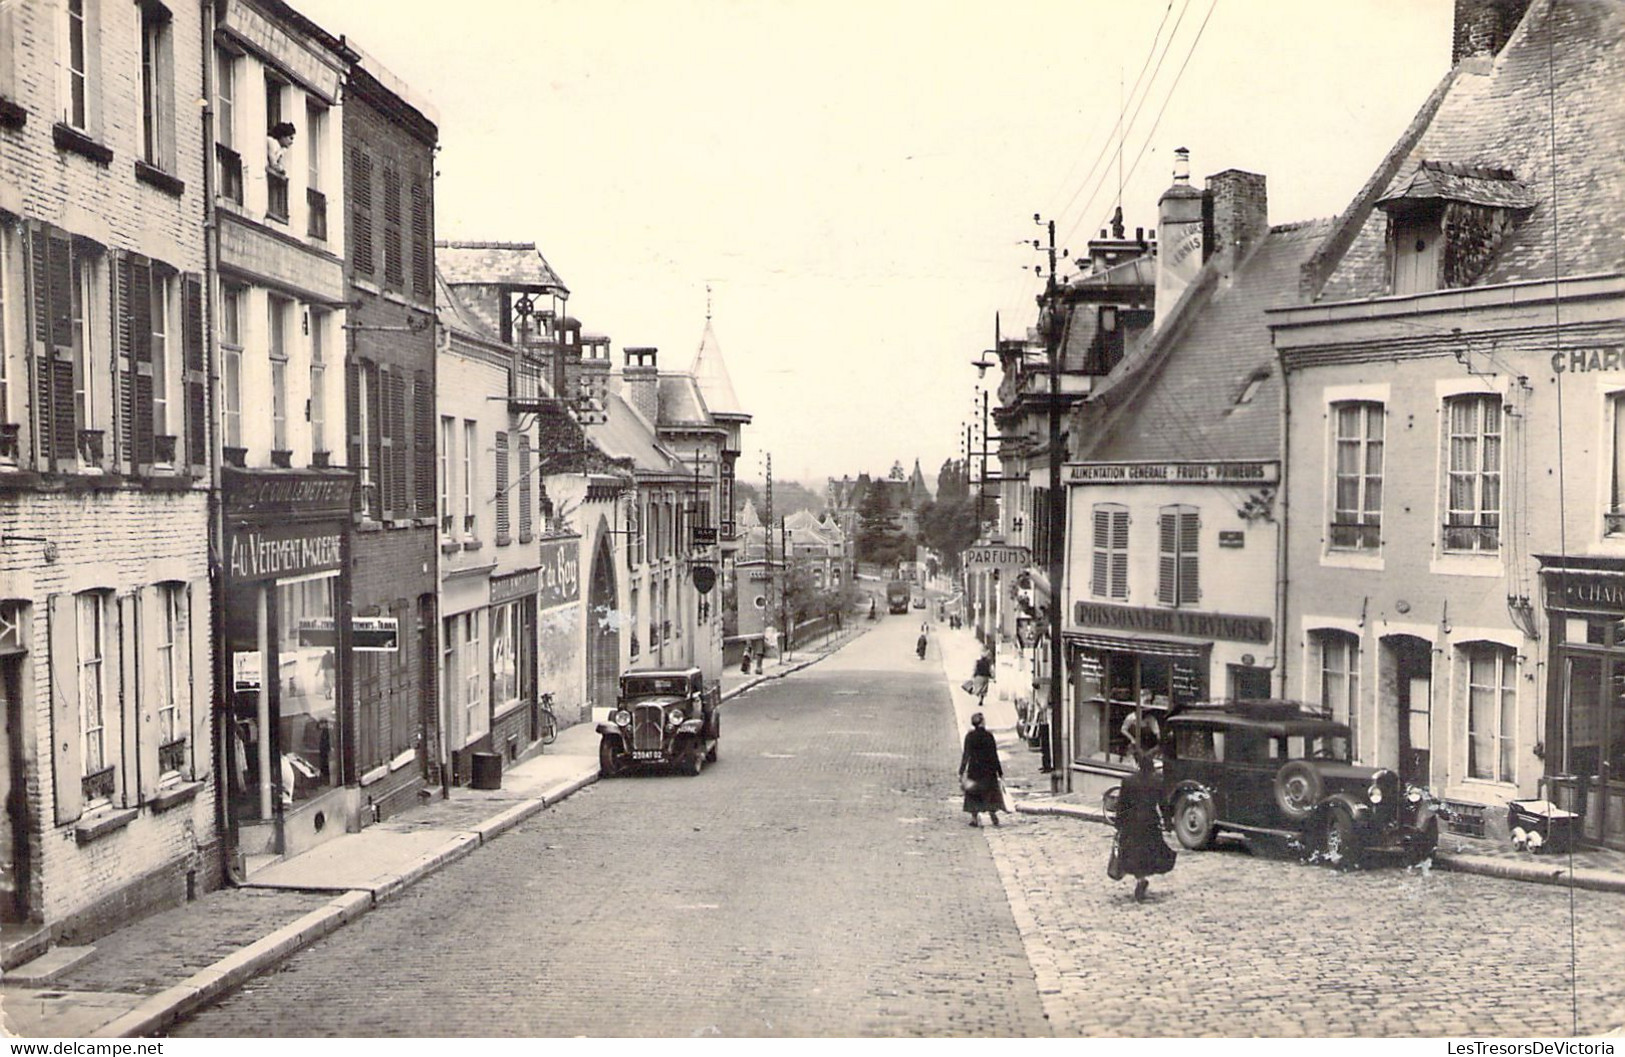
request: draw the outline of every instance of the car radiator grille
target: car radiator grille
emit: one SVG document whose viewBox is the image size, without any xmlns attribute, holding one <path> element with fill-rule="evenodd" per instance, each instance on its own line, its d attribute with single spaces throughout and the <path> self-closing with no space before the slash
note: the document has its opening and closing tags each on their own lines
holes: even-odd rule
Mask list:
<svg viewBox="0 0 1625 1057">
<path fill-rule="evenodd" d="M 633 750 L 659 750 L 662 746 L 662 733 L 664 721 L 664 708 L 658 705 L 636 707 L 633 712 L 632 743 Z"/>
</svg>

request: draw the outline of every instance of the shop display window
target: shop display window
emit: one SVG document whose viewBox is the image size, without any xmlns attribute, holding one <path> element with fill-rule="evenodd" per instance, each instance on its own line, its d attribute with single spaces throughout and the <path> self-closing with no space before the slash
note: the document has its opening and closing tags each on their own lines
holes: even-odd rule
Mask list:
<svg viewBox="0 0 1625 1057">
<path fill-rule="evenodd" d="M 1078 714 L 1075 753 L 1080 762 L 1095 762 L 1123 766 L 1132 764 L 1132 747 L 1137 740 L 1145 748 L 1155 748 L 1160 742 L 1168 715 L 1177 707 L 1206 697 L 1206 659 L 1080 648 L 1073 657 Z"/>
<path fill-rule="evenodd" d="M 280 695 L 278 722 L 281 757 L 282 798 L 284 805 L 297 804 L 333 787 L 336 769 L 334 732 L 337 717 L 334 594 L 337 572 L 277 583 L 276 587 L 277 615 L 277 647 Z"/>
</svg>

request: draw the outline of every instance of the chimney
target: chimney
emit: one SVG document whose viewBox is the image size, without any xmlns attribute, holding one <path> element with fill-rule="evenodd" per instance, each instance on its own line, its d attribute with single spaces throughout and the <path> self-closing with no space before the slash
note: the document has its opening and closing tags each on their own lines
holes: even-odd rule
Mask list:
<svg viewBox="0 0 1625 1057">
<path fill-rule="evenodd" d="M 657 351 L 656 347 L 626 347 L 624 351 L 626 360 L 622 375 L 623 393 L 628 402 L 653 425 L 658 422 L 658 382 Z"/>
<path fill-rule="evenodd" d="M 1172 184 L 1159 199 L 1159 227 L 1162 233 L 1160 245 L 1156 284 L 1153 327 L 1159 326 L 1185 289 L 1195 278 L 1203 262 L 1203 193 L 1190 185 L 1189 151 L 1182 147 L 1176 150 Z"/>
<path fill-rule="evenodd" d="M 1452 57 L 1452 66 L 1471 58 L 1493 58 L 1500 52 L 1522 19 L 1529 5 L 1529 0 L 1455 0 Z"/>
<path fill-rule="evenodd" d="M 1206 255 L 1225 254 L 1233 265 L 1245 257 L 1268 233 L 1266 182 L 1264 175 L 1231 169 L 1208 177 L 1206 182 L 1207 194 L 1211 201 L 1212 226 L 1210 230 Z"/>
</svg>

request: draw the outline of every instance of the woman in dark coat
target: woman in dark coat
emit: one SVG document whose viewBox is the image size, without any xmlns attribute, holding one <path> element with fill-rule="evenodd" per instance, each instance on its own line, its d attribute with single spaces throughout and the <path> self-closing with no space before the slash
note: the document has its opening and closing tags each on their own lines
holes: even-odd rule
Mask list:
<svg viewBox="0 0 1625 1057">
<path fill-rule="evenodd" d="M 984 811 L 990 814 L 993 825 L 1000 825 L 998 812 L 1003 807 L 999 784 L 1002 773 L 995 737 L 984 727 L 984 714 L 977 712 L 971 716 L 972 728 L 965 737 L 959 773 L 964 791 L 963 810 L 971 815 L 969 826 L 980 826 L 979 813 Z"/>
<path fill-rule="evenodd" d="M 1149 752 L 1135 751 L 1138 769 L 1121 784 L 1116 815 L 1117 849 L 1120 872 L 1137 877 L 1133 898 L 1142 902 L 1149 885 L 1149 876 L 1171 872 L 1177 855 L 1164 840 L 1161 813 L 1162 785 L 1155 771 L 1153 757 Z"/>
</svg>

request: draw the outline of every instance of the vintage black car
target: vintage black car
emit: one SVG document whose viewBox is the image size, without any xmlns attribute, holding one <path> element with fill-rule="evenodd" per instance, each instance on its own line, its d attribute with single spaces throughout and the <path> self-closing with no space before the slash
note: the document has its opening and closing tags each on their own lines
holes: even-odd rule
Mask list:
<svg viewBox="0 0 1625 1057">
<path fill-rule="evenodd" d="M 1296 701 L 1263 700 L 1198 704 L 1177 712 L 1167 722 L 1162 751 L 1166 804 L 1178 842 L 1192 850 L 1210 847 L 1219 832 L 1287 839 L 1307 854 L 1338 866 L 1353 866 L 1378 853 L 1394 853 L 1413 865 L 1430 857 L 1439 838 L 1438 802 L 1425 787 L 1402 786 L 1395 771 L 1352 763 L 1350 728 Z"/>
<path fill-rule="evenodd" d="M 714 683 L 708 686 L 698 668 L 630 671 L 621 675 L 617 706 L 607 722 L 597 724 L 596 730 L 600 735 L 600 776 L 613 777 L 632 767 L 676 765 L 692 776 L 700 774 L 706 762 L 716 762 L 720 729 L 720 687 Z"/>
</svg>

